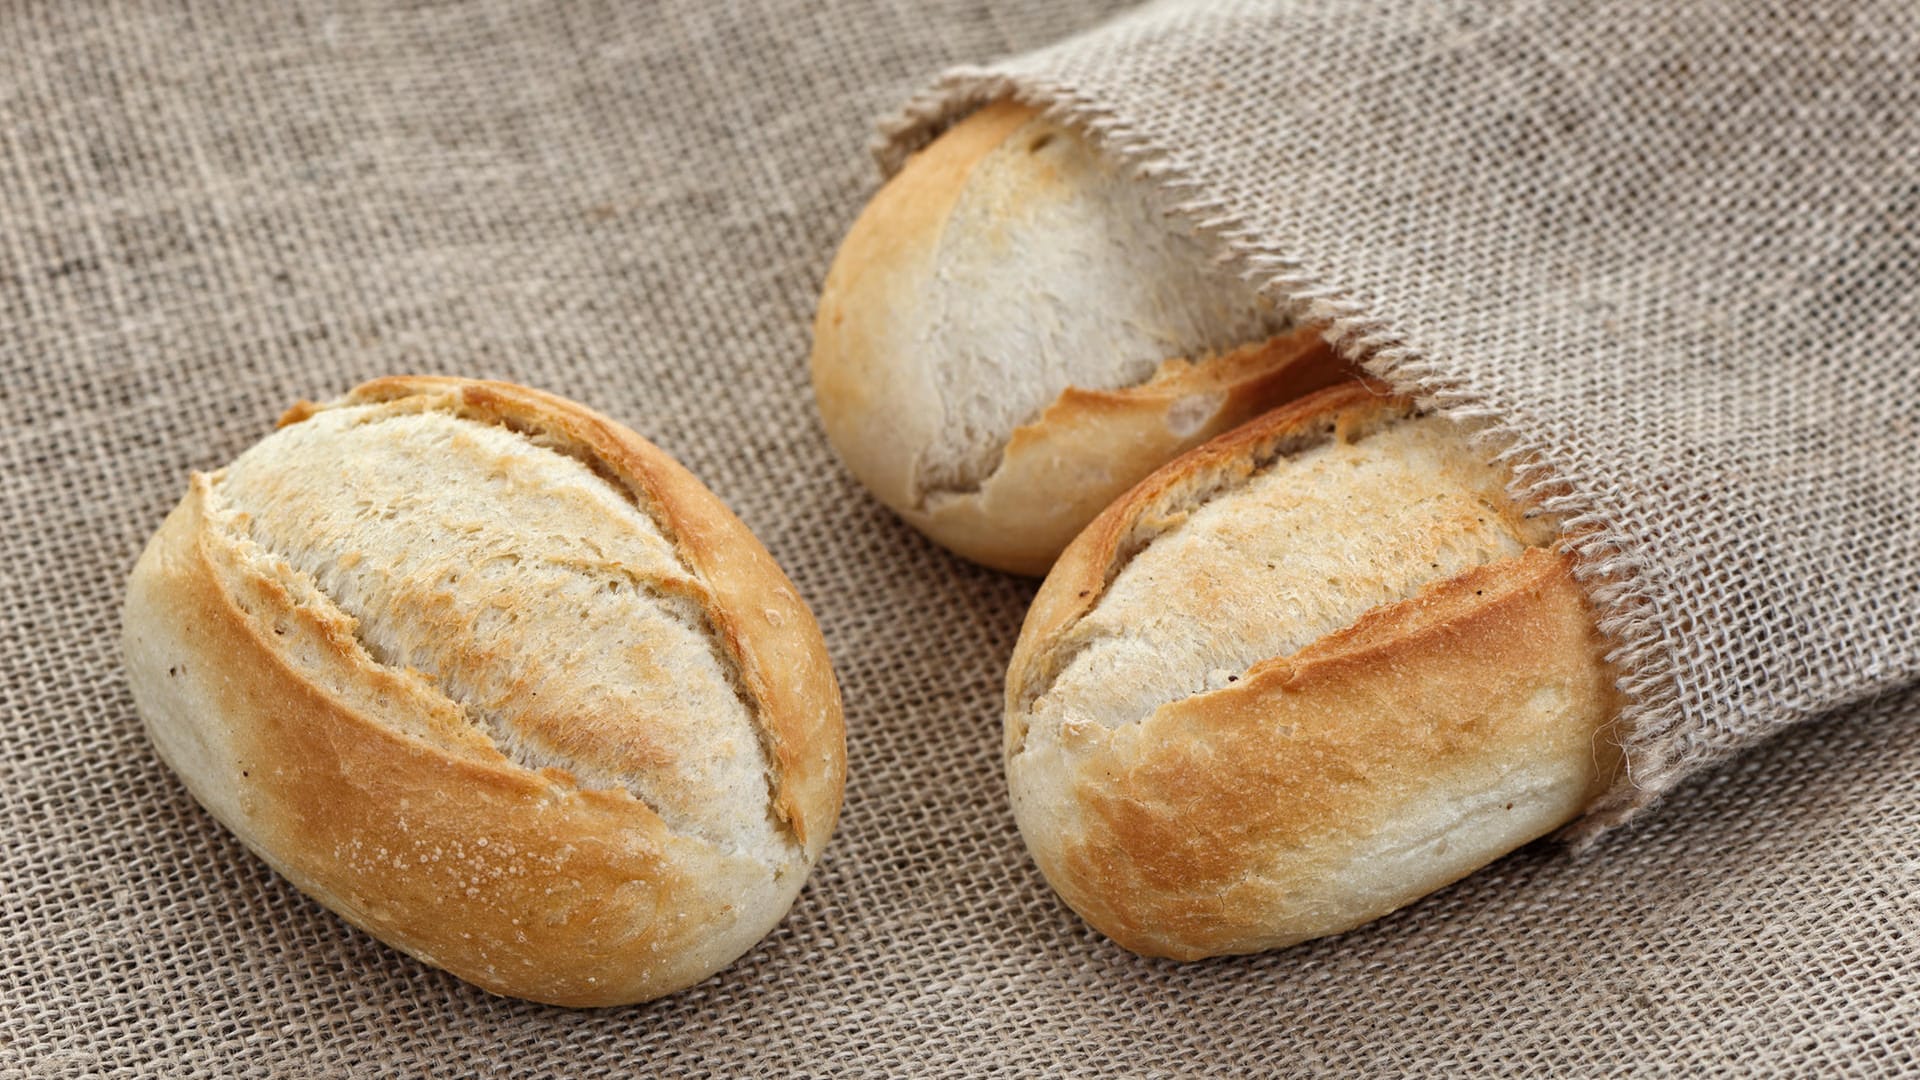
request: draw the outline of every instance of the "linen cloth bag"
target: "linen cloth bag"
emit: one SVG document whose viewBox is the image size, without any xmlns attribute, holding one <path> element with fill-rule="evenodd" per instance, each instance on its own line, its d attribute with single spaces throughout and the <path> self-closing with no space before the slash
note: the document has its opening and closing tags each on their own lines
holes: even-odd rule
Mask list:
<svg viewBox="0 0 1920 1080">
<path fill-rule="evenodd" d="M 1620 730 L 1629 768 L 1585 820 L 1586 835 L 1631 817 L 1689 774 L 1793 723 L 1920 679 L 1920 152 L 1920 11 L 1907 1 L 1790 5 L 1750 2 L 1423 0 L 1347 3 L 1306 0 L 1185 0 L 1151 5 L 1096 32 L 995 66 L 957 69 L 890 123 L 880 159 L 889 168 L 971 104 L 1014 95 L 1081 127 L 1163 190 L 1173 212 L 1214 234 L 1224 257 L 1253 281 L 1318 321 L 1373 371 L 1446 414 L 1485 425 L 1485 441 L 1517 467 L 1516 491 L 1563 515 L 1629 695 Z"/>
</svg>

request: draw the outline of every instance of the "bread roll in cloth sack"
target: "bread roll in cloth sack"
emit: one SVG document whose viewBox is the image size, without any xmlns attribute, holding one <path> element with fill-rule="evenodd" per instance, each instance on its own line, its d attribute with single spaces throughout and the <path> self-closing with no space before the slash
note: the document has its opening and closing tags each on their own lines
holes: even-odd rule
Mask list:
<svg viewBox="0 0 1920 1080">
<path fill-rule="evenodd" d="M 1239 2 L 1154 4 L 1095 33 L 990 67 L 956 68 L 891 124 L 881 159 L 890 166 L 973 105 L 1005 95 L 1050 108 L 1163 189 L 1178 216 L 1211 232 L 1223 257 L 1276 297 L 1333 326 L 1335 339 L 1377 374 L 1455 418 L 1492 421 L 1488 447 L 1516 465 L 1518 492 L 1571 519 L 1580 566 L 1625 676 L 1627 774 L 1587 815 L 1587 832 L 1630 818 L 1690 773 L 1798 721 L 1920 678 L 1920 231 L 1920 12 L 1903 0 L 1821 7 L 1610 0 L 1593 4 Z"/>
<path fill-rule="evenodd" d="M 0 558 L 0 1077 L 799 1076 L 1695 1075 L 1882 1076 L 1912 1068 L 1920 917 L 1920 690 L 1897 691 L 1796 729 L 1696 779 L 1584 860 L 1535 845 L 1362 929 L 1270 954 L 1186 965 L 1142 959 L 1101 938 L 1052 893 L 1024 848 L 1008 805 L 999 738 L 1006 667 L 1035 584 L 972 566 L 928 542 L 858 486 L 827 445 L 808 388 L 809 327 L 834 250 L 878 185 L 864 150 L 874 124 L 947 66 L 1025 52 L 1092 28 L 1127 5 L 1107 0 L 870 0 L 570 5 L 478 0 L 460 5 L 0 5 Z M 738 962 L 692 989 L 642 1006 L 583 1012 L 500 998 L 384 946 L 299 893 L 200 808 L 141 733 L 117 634 L 128 573 L 192 470 L 216 469 L 255 443 L 288 403 L 398 371 L 505 379 L 562 394 L 641 432 L 697 474 L 762 540 L 816 613 L 846 699 L 849 781 L 841 824 L 787 918 Z M 1334 10 L 1246 71 L 1290 64 L 1305 88 L 1369 77 L 1333 61 L 1350 15 Z M 1866 104 L 1905 124 L 1912 25 L 1881 17 L 1854 59 L 1887 58 Z M 1659 23 L 1642 18 L 1575 51 L 1593 64 L 1655 45 Z M 1828 323 L 1795 359 L 1841 383 Z M 1907 391 L 1904 379 L 1848 391 L 1870 410 Z M 1909 219 L 1892 214 L 1862 235 L 1879 244 Z M 1212 61 L 1181 76 L 1192 85 L 1221 73 Z"/>
</svg>

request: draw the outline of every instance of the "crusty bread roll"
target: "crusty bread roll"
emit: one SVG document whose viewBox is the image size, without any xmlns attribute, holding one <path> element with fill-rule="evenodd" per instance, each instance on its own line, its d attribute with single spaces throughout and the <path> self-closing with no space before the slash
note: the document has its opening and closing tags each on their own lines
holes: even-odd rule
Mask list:
<svg viewBox="0 0 1920 1080">
<path fill-rule="evenodd" d="M 970 115 L 914 158 L 877 194 L 849 232 L 825 282 L 815 326 L 811 374 L 828 438 L 859 481 L 914 526 L 964 557 L 1006 570 L 1038 575 L 1099 510 L 1161 463 L 1268 408 L 1349 375 L 1311 331 L 1269 342 L 1285 324 L 1251 288 L 1216 264 L 1200 241 L 1175 226 L 1142 185 L 1072 132 L 1007 101 Z"/>
<path fill-rule="evenodd" d="M 1014 810 L 1025 840 L 1047 878 L 1076 912 L 1128 949 L 1181 959 L 1264 950 L 1348 929 L 1400 907 L 1569 820 L 1615 776 L 1620 756 L 1608 727 L 1618 707 L 1602 644 L 1551 519 L 1529 514 L 1505 497 L 1503 471 L 1485 463 L 1453 424 L 1415 411 L 1374 383 L 1355 382 L 1286 406 L 1167 465 L 1110 507 L 1064 552 L 1033 603 L 1009 667 L 1004 755 Z"/>
<path fill-rule="evenodd" d="M 378 938 L 494 992 L 575 1007 L 648 1000 L 705 978 L 753 946 L 787 911 L 836 824 L 845 770 L 840 698 L 814 618 L 761 545 L 692 475 L 632 432 L 576 404 L 515 385 L 440 378 L 387 378 L 364 384 L 334 404 L 290 409 L 278 430 L 217 473 L 198 475 L 133 569 L 124 614 L 124 649 L 134 695 L 156 749 L 212 814 L 301 889 Z"/>
</svg>

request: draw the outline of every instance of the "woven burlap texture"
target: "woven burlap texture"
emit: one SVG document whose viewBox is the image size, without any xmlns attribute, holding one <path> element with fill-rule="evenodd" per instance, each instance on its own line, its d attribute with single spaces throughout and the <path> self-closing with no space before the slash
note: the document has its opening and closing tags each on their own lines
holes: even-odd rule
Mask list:
<svg viewBox="0 0 1920 1080">
<path fill-rule="evenodd" d="M 1322 322 L 1374 371 L 1446 413 L 1490 426 L 1487 445 L 1516 464 L 1518 491 L 1565 515 L 1631 699 L 1621 718 L 1628 773 L 1591 811 L 1587 834 L 1632 817 L 1691 773 L 1798 722 L 1920 677 L 1920 398 L 1911 385 L 1920 330 L 1920 11 L 1908 0 L 1820 5 L 1604 0 L 1579 4 L 1405 0 L 1367 5 L 1247 0 L 1154 5 L 1097 32 L 997 66 L 955 70 L 892 123 L 881 161 L 891 167 L 953 115 L 989 97 L 1019 96 L 1091 131 L 1141 172 L 1250 279 Z"/>
<path fill-rule="evenodd" d="M 943 68 L 1045 46 L 1115 14 L 1112 3 L 527 5 L 10 4 L 0 19 L 0 582 L 0 1076 L 1029 1075 L 1894 1074 L 1915 1069 L 1920 975 L 1920 695 L 1898 691 L 1799 728 L 1694 781 L 1582 859 L 1537 846 L 1372 927 L 1277 954 L 1182 966 L 1130 957 L 1089 931 L 1056 901 L 1027 860 L 1007 808 L 998 762 L 1000 680 L 1032 586 L 949 558 L 866 498 L 825 447 L 805 386 L 808 322 L 832 249 L 873 187 L 867 132 Z M 840 831 L 786 923 L 738 964 L 695 989 L 648 1006 L 581 1014 L 492 997 L 382 947 L 288 887 L 203 814 L 147 747 L 119 667 L 118 612 L 125 572 L 194 469 L 217 467 L 266 432 L 284 405 L 394 370 L 506 377 L 576 397 L 629 423 L 691 466 L 759 532 L 819 615 L 848 701 L 850 784 Z M 1697 536 L 1685 572 L 1736 594 L 1799 583 L 1763 637 L 1720 641 L 1729 672 L 1761 651 L 1809 661 L 1756 683 L 1794 714 L 1896 677 L 1911 657 L 1913 594 L 1854 592 L 1912 533 L 1912 354 L 1914 189 L 1816 261 L 1798 261 L 1807 224 L 1912 157 L 1911 21 L 1852 4 L 1852 33 L 1803 6 L 1778 50 L 1755 50 L 1736 30 L 1767 13 L 1714 9 L 1726 29 L 1691 62 L 1768 58 L 1709 100 L 1635 112 L 1592 96 L 1597 73 L 1648 62 L 1682 26 L 1646 12 L 1607 34 L 1554 44 L 1465 5 L 1303 5 L 1283 43 L 1265 22 L 1235 24 L 1267 47 L 1225 41 L 1175 81 L 1199 90 L 1269 65 L 1344 120 L 1341 139 L 1443 137 L 1394 127 L 1415 104 L 1436 118 L 1482 116 L 1489 167 L 1565 150 L 1568 122 L 1649 170 L 1702 130 L 1773 123 L 1777 169 L 1806 183 L 1803 201 L 1747 246 L 1732 282 L 1664 281 L 1679 296 L 1710 287 L 1743 297 L 1681 337 L 1739 345 L 1674 355 L 1706 368 L 1763 347 L 1798 389 L 1758 405 L 1685 366 L 1652 381 L 1594 360 L 1577 368 L 1642 402 L 1622 438 L 1645 458 L 1677 426 L 1735 429 L 1721 413 L 1844 423 L 1795 429 L 1814 448 L 1882 440 L 1882 468 L 1799 483 L 1805 551 L 1757 533 L 1744 548 Z M 1672 244 L 1643 222 L 1613 248 L 1556 252 L 1565 294 L 1645 336 L 1654 314 L 1621 305 L 1619 279 L 1663 281 Z M 1345 255 L 1444 279 L 1541 246 L 1433 249 L 1420 201 L 1381 236 L 1334 235 L 1352 195 L 1322 229 Z M 1800 467 L 1763 444 L 1735 454 L 1712 445 L 1670 465 L 1672 483 L 1731 485 Z M 1471 297 L 1456 319 L 1474 344 L 1512 356 L 1499 318 L 1533 294 L 1511 283 Z M 1785 121 L 1762 112 L 1783 63 L 1828 65 L 1835 89 Z M 1302 269 L 1395 325 L 1416 281 L 1335 279 L 1333 260 Z M 1495 215 L 1518 230 L 1578 201 L 1587 176 L 1564 175 Z M 1863 639 L 1903 624 L 1870 681 L 1825 663 L 1843 628 Z M 1699 228 L 1728 236 L 1745 187 L 1697 169 Z M 1457 70 L 1480 110 L 1409 101 L 1420 69 Z M 1461 178 L 1412 152 L 1354 191 L 1418 180 L 1439 194 Z M 1878 137 L 1815 153 L 1789 136 L 1878 124 Z M 1546 51 L 1557 90 L 1528 87 L 1504 60 Z M 1367 73 L 1340 59 L 1362 42 L 1399 42 L 1389 68 Z M 1587 329 L 1578 311 L 1529 348 L 1565 354 Z M 1273 145 L 1305 161 L 1335 148 L 1294 138 Z M 1303 206 L 1339 207 L 1322 184 L 1298 189 Z M 1477 362 L 1409 337 L 1434 362 Z"/>
</svg>

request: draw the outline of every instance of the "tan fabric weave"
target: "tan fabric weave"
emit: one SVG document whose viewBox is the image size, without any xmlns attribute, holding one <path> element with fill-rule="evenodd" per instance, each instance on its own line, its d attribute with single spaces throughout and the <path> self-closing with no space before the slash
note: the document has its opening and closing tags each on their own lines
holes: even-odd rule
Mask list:
<svg viewBox="0 0 1920 1080">
<path fill-rule="evenodd" d="M 1691 1074 L 1889 1075 L 1919 1070 L 1920 694 L 1896 692 L 1788 733 L 1688 785 L 1583 859 L 1541 845 L 1368 929 L 1280 954 L 1183 966 L 1130 957 L 1089 932 L 1054 900 L 1026 858 L 1006 807 L 998 760 L 1001 677 L 1031 586 L 957 563 L 892 519 L 836 466 L 813 417 L 803 369 L 813 300 L 833 247 L 872 187 L 866 132 L 943 65 L 1027 50 L 1095 24 L 1111 3 L 851 2 L 826 5 L 0 5 L 0 678 L 0 1076 L 806 1075 Z M 757 529 L 819 614 L 846 693 L 852 776 L 840 832 L 788 921 L 734 968 L 653 1006 L 580 1014 L 490 997 L 355 932 L 273 876 L 203 814 L 147 749 L 120 672 L 116 636 L 123 575 L 193 469 L 222 464 L 267 430 L 284 405 L 397 369 L 509 377 L 576 397 L 630 423 L 680 457 Z M 1482 116 L 1486 163 L 1510 170 L 1638 122 L 1606 186 L 1568 172 L 1517 203 L 1480 201 L 1502 225 L 1480 247 L 1430 247 L 1441 220 L 1408 210 L 1381 236 L 1350 234 L 1316 185 L 1268 238 L 1394 329 L 1474 396 L 1561 422 L 1545 375 L 1493 397 L 1485 358 L 1552 350 L 1588 385 L 1612 380 L 1642 392 L 1623 430 L 1577 428 L 1655 469 L 1665 432 L 1699 430 L 1665 474 L 1673 485 L 1790 485 L 1802 511 L 1772 538 L 1724 497 L 1681 577 L 1788 600 L 1742 630 L 1675 640 L 1694 723 L 1705 677 L 1757 723 L 1798 715 L 1912 674 L 1915 594 L 1886 553 L 1913 552 L 1915 197 L 1863 211 L 1873 186 L 1914 165 L 1913 20 L 1891 3 L 1849 6 L 1860 45 L 1807 13 L 1758 53 L 1727 32 L 1686 56 L 1734 69 L 1758 54 L 1859 78 L 1770 129 L 1780 175 L 1805 191 L 1725 282 L 1688 279 L 1674 222 L 1639 222 L 1609 246 L 1556 248 L 1527 233 L 1553 212 L 1654 183 L 1699 130 L 1743 131 L 1780 100 L 1768 68 L 1693 109 L 1641 109 L 1597 95 L 1616 64 L 1649 102 L 1687 27 L 1630 19 L 1613 34 L 1553 43 L 1439 6 L 1307 5 L 1284 45 L 1254 23 L 1189 63 L 1148 43 L 1190 89 L 1280 70 L 1331 114 L 1312 141 L 1281 140 L 1241 180 L 1377 137 L 1404 141 L 1363 192 L 1464 185 L 1434 157 L 1451 117 Z M 1518 341 L 1507 313 L 1548 294 L 1503 286 L 1447 312 L 1418 306 L 1461 272 L 1485 282 L 1551 271 L 1573 302 L 1545 340 Z M 1708 234 L 1728 238 L 1765 172 L 1751 156 L 1674 182 Z M 1708 371 L 1756 352 L 1796 375 L 1799 394 L 1758 401 Z M 1621 342 L 1699 342 L 1647 376 L 1624 343 L 1593 354 L 1590 319 L 1613 320 Z M 1452 109 L 1405 80 L 1426 67 L 1460 73 L 1481 107 Z M 1748 436 L 1772 431 L 1839 453 L 1829 472 Z M 1819 156 L 1798 148 L 1795 129 L 1879 132 Z M 1397 59 L 1370 76 L 1350 64 L 1363 38 Z M 1334 270 L 1378 263 L 1401 272 L 1367 284 Z M 1848 472 L 1856 448 L 1878 439 L 1879 468 Z M 1644 309 L 1622 282 L 1686 299 Z M 1521 73 L 1554 72 L 1565 94 L 1547 97 Z"/>
</svg>

